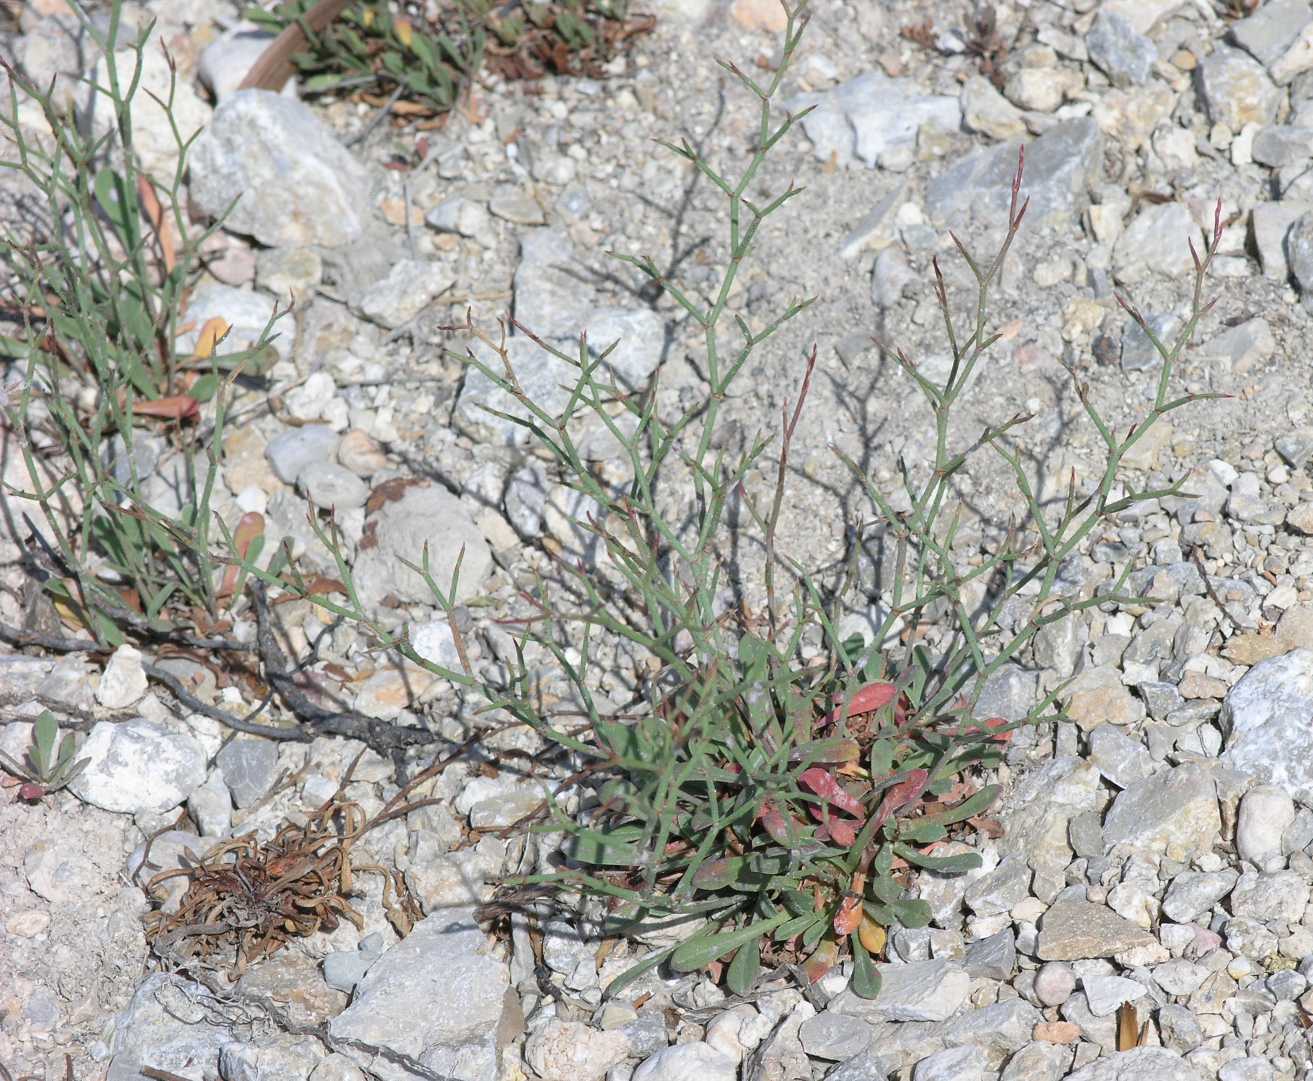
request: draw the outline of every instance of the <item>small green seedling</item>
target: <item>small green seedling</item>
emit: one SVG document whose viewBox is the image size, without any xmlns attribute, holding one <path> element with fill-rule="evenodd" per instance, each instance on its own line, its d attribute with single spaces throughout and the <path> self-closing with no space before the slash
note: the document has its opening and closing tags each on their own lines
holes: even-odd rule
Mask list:
<svg viewBox="0 0 1313 1081">
<path fill-rule="evenodd" d="M 65 787 L 84 771 L 91 759 L 83 758 L 74 761 L 76 739 L 73 733 L 66 734 L 60 744 L 56 755 L 55 747 L 59 729 L 55 718 L 47 709 L 38 717 L 33 726 L 32 743 L 26 755 L 26 764 L 21 764 L 0 751 L 0 767 L 24 782 L 19 789 L 19 798 L 34 803 L 47 795 Z"/>
</svg>

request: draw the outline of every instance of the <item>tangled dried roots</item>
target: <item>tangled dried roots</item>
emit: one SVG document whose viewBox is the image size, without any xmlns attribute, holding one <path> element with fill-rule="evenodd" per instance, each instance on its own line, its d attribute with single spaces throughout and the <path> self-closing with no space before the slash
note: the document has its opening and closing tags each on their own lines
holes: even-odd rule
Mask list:
<svg viewBox="0 0 1313 1081">
<path fill-rule="evenodd" d="M 191 866 L 157 873 L 145 886 L 146 894 L 157 906 L 165 904 L 164 883 L 182 876 L 189 882 L 175 912 L 158 908 L 146 915 L 146 938 L 158 962 L 171 967 L 217 969 L 227 965 L 232 978 L 239 978 L 249 966 L 272 955 L 293 939 L 335 929 L 344 918 L 363 930 L 363 919 L 350 903 L 356 871 L 380 874 L 384 883 L 384 904 L 393 927 L 403 938 L 423 914 L 400 873 L 372 863 L 351 863 L 351 847 L 379 818 L 368 820 L 360 804 L 334 797 L 312 814 L 304 825 L 287 824 L 269 841 L 261 844 L 253 833 L 217 845 Z"/>
</svg>

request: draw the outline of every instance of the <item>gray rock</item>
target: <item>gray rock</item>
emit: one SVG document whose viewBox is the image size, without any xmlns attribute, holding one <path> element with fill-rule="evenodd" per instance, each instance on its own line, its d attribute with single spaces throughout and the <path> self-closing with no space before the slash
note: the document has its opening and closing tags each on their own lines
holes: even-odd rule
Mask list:
<svg viewBox="0 0 1313 1081">
<path fill-rule="evenodd" d="M 1105 778 L 1119 788 L 1124 789 L 1150 778 L 1155 765 L 1147 749 L 1138 741 L 1132 738 L 1121 729 L 1111 725 L 1101 725 L 1092 731 L 1089 738 L 1091 759 Z"/>
<path fill-rule="evenodd" d="M 1313 295 L 1313 212 L 1306 212 L 1297 217 L 1290 225 L 1285 235 L 1284 244 L 1286 259 L 1290 272 L 1298 286 L 1306 307 L 1309 303 L 1308 298 Z"/>
<path fill-rule="evenodd" d="M 1137 32 L 1129 21 L 1120 14 L 1107 10 L 1099 12 L 1085 39 L 1090 60 L 1108 76 L 1115 86 L 1123 87 L 1146 82 L 1150 77 L 1157 54 L 1157 48 L 1149 38 Z"/>
<path fill-rule="evenodd" d="M 391 330 L 412 321 L 453 285 L 455 279 L 442 266 L 432 261 L 420 259 L 403 259 L 392 266 L 384 277 L 367 287 L 353 306 L 365 318 Z"/>
<path fill-rule="evenodd" d="M 1102 166 L 1102 137 L 1093 119 L 1083 118 L 1060 122 L 1027 146 L 1023 194 L 1031 200 L 1026 221 L 1034 226 L 1052 217 L 1075 219 L 1088 204 L 1088 188 L 1097 178 Z M 953 224 L 972 219 L 995 226 L 1005 223 L 1011 183 L 1017 164 L 1019 144 L 1011 143 L 974 152 L 930 180 L 926 190 L 926 206 L 938 224 Z"/>
<path fill-rule="evenodd" d="M 200 212 L 216 218 L 232 205 L 224 225 L 228 230 L 253 236 L 264 245 L 275 247 L 340 246 L 358 239 L 364 231 L 363 208 L 367 206 L 368 174 L 311 109 L 300 102 L 263 90 L 242 90 L 221 101 L 209 125 L 194 145 L 190 155 L 191 197 Z"/>
<path fill-rule="evenodd" d="M 340 511 L 364 506 L 369 496 L 369 486 L 352 472 L 335 461 L 321 461 L 309 462 L 298 474 L 296 483 L 309 502 L 318 507 Z"/>
<path fill-rule="evenodd" d="M 1261 125 L 1273 123 L 1283 92 L 1276 86 L 1260 64 L 1247 54 L 1236 49 L 1218 47 L 1195 68 L 1198 89 L 1210 122 L 1223 124 L 1234 133 L 1239 133 L 1247 124 L 1256 123 Z"/>
<path fill-rule="evenodd" d="M 1230 33 L 1231 40 L 1265 66 L 1269 66 L 1282 57 L 1313 18 L 1313 10 L 1307 0 L 1267 0 L 1250 15 L 1234 24 Z"/>
<path fill-rule="evenodd" d="M 500 185 L 489 200 L 489 210 L 493 216 L 514 224 L 526 226 L 543 226 L 547 221 L 542 205 L 530 193 L 514 185 Z"/>
<path fill-rule="evenodd" d="M 238 736 L 226 745 L 216 756 L 216 764 L 237 808 L 248 808 L 265 796 L 273 786 L 278 774 L 278 747 L 273 741 L 257 737 Z"/>
<path fill-rule="evenodd" d="M 1248 871 L 1241 875 L 1229 897 L 1229 908 L 1234 916 L 1278 924 L 1296 924 L 1301 921 L 1308 906 L 1310 885 L 1301 874 L 1294 871 L 1284 871 L 1260 874 Z"/>
<path fill-rule="evenodd" d="M 1307 721 L 1313 710 L 1313 649 L 1300 648 L 1254 665 L 1229 691 L 1219 719 L 1226 740 L 1223 764 L 1254 776 L 1266 784 L 1275 784 L 1300 801 L 1313 801 L 1313 728 Z"/>
<path fill-rule="evenodd" d="M 1163 899 L 1162 912 L 1170 919 L 1179 923 L 1192 922 L 1211 910 L 1214 904 L 1231 891 L 1238 878 L 1238 872 L 1228 867 L 1210 872 L 1198 872 L 1188 871 L 1176 876 Z"/>
<path fill-rule="evenodd" d="M 979 1048 L 971 1046 L 949 1048 L 926 1057 L 916 1064 L 912 1074 L 912 1081 L 983 1081 L 986 1065 L 985 1056 Z"/>
<path fill-rule="evenodd" d="M 825 1075 L 825 1081 L 888 1081 L 888 1076 L 880 1058 L 873 1051 L 867 1051 L 841 1064 Z"/>
<path fill-rule="evenodd" d="M 1168 994 L 1176 996 L 1187 996 L 1194 993 L 1210 974 L 1207 968 L 1183 959 L 1175 959 L 1155 967 L 1152 971 L 1153 980 Z"/>
<path fill-rule="evenodd" d="M 589 282 L 589 271 L 577 258 L 567 234 L 558 228 L 532 230 L 521 237 L 520 261 L 513 279 L 514 313 L 516 321 L 535 334 L 549 339 L 576 338 L 595 307 Z"/>
<path fill-rule="evenodd" d="M 880 995 L 874 1000 L 862 999 L 849 990 L 842 992 L 829 1007 L 832 1011 L 862 1017 L 895 1021 L 942 1021 L 950 1017 L 965 1004 L 970 990 L 971 979 L 960 964 L 943 959 L 897 965 L 883 964 L 877 966 L 882 982 Z"/>
<path fill-rule="evenodd" d="M 737 1065 L 733 1060 L 700 1040 L 664 1048 L 648 1058 L 634 1070 L 631 1081 L 687 1081 L 696 1077 L 700 1081 L 736 1081 Z"/>
<path fill-rule="evenodd" d="M 622 391 L 643 387 L 659 362 L 665 345 L 664 324 L 659 316 L 647 310 L 603 309 L 582 314 L 574 326 L 574 332 L 587 331 L 590 355 L 598 357 L 616 341 L 604 364 L 594 370 L 593 377 L 603 383 L 613 380 Z M 456 420 L 474 435 L 489 434 L 492 440 L 505 445 L 522 445 L 532 438 L 525 426 L 495 415 L 487 410 L 528 418 L 531 414 L 513 395 L 498 387 L 487 374 L 471 365 L 467 370 L 456 412 Z M 519 336 L 506 340 L 507 357 L 525 394 L 540 407 L 555 416 L 566 405 L 579 377 L 578 366 L 556 358 L 525 337 Z M 471 345 L 475 358 L 500 375 L 504 371 L 500 358 L 482 342 Z M 577 352 L 577 344 L 565 347 Z"/>
<path fill-rule="evenodd" d="M 919 130 L 926 124 L 951 133 L 961 127 L 961 109 L 955 97 L 924 95 L 914 80 L 889 78 L 878 72 L 868 72 L 822 93 L 798 95 L 785 103 L 793 113 L 814 105 L 812 112 L 801 121 L 818 159 L 848 165 L 857 160 L 868 166 L 900 164 L 899 158 L 910 163 Z"/>
<path fill-rule="evenodd" d="M 971 944 L 961 961 L 968 974 L 974 978 L 984 978 L 1003 981 L 1011 978 L 1015 971 L 1017 958 L 1016 937 L 1011 928 L 1005 929 Z"/>
<path fill-rule="evenodd" d="M 420 568 L 426 547 L 429 573 L 438 589 L 445 595 L 451 594 L 452 577 L 463 547 L 464 552 L 455 593 L 445 598 L 456 605 L 477 594 L 492 569 L 491 551 L 464 502 L 437 484 L 423 484 L 405 489 L 398 499 L 387 501 L 366 519 L 366 533 L 359 546 L 354 571 L 359 598 L 367 610 L 376 607 L 391 594 L 405 603 L 436 604 L 433 593 L 420 573 L 401 563 L 402 558 Z"/>
<path fill-rule="evenodd" d="M 1197 765 L 1189 764 L 1161 772 L 1122 791 L 1113 802 L 1104 822 L 1105 840 L 1111 845 L 1124 844 L 1180 861 L 1188 860 L 1198 853 L 1210 851 L 1221 833 L 1221 818 L 1214 783 L 1210 774 Z"/>
<path fill-rule="evenodd" d="M 306 1081 L 318 1063 L 327 1058 L 324 1049 L 317 1039 L 280 1033 L 253 1038 L 239 1038 L 224 1044 L 220 1051 L 219 1072 L 224 1081 Z"/>
<path fill-rule="evenodd" d="M 291 485 L 296 484 L 302 471 L 311 464 L 331 460 L 340 440 L 340 436 L 327 425 L 308 425 L 297 428 L 290 428 L 271 439 L 265 447 L 265 456 L 276 476 L 285 483 Z"/>
<path fill-rule="evenodd" d="M 1175 276 L 1193 267 L 1188 242 L 1200 232 L 1183 203 L 1145 204 L 1119 236 L 1113 249 L 1113 268 L 1116 278 L 1123 282 L 1137 282 L 1150 275 Z"/>
<path fill-rule="evenodd" d="M 1287 238 L 1295 222 L 1310 209 L 1309 204 L 1301 202 L 1261 202 L 1254 207 L 1250 216 L 1250 227 L 1264 276 L 1273 280 L 1284 281 L 1291 273 L 1287 244 Z"/>
<path fill-rule="evenodd" d="M 1261 318 L 1255 318 L 1222 331 L 1200 347 L 1197 354 L 1201 363 L 1210 364 L 1217 363 L 1225 372 L 1243 373 L 1268 360 L 1276 351 L 1276 340 L 1267 321 Z"/>
<path fill-rule="evenodd" d="M 872 275 L 872 300 L 878 308 L 891 308 L 902 298 L 904 290 L 917 280 L 917 275 L 910 265 L 906 256 L 899 247 L 891 245 L 880 252 L 876 259 Z"/>
<path fill-rule="evenodd" d="M 1293 469 L 1303 469 L 1309 461 L 1313 459 L 1313 428 L 1303 428 L 1280 435 L 1274 440 L 1273 447 L 1286 463 Z"/>
<path fill-rule="evenodd" d="M 1255 135 L 1251 152 L 1255 161 L 1267 166 L 1277 168 L 1306 162 L 1313 157 L 1313 129 L 1283 125 L 1264 127 Z"/>
<path fill-rule="evenodd" d="M 1192 1064 L 1176 1053 L 1165 1048 L 1147 1046 L 1126 1051 L 1109 1054 L 1070 1074 L 1066 1081 L 1205 1081 L 1205 1076 Z"/>
<path fill-rule="evenodd" d="M 68 787 L 79 799 L 108 811 L 130 814 L 162 814 L 180 806 L 206 779 L 205 754 L 192 737 L 138 717 L 125 723 L 99 722 L 78 751 L 78 757 L 89 759 L 88 767 Z"/>
<path fill-rule="evenodd" d="M 204 834 L 215 837 L 226 835 L 232 823 L 233 800 L 219 770 L 211 770 L 206 782 L 192 792 L 187 801 L 188 812 Z"/>
<path fill-rule="evenodd" d="M 1170 1004 L 1160 1008 L 1157 1019 L 1159 1032 L 1164 1046 L 1169 1049 L 1183 1054 L 1193 1050 L 1202 1044 L 1204 1038 L 1201 1026 L 1191 1010 L 1186 1005 Z"/>
<path fill-rule="evenodd" d="M 802 1022 L 798 1031 L 798 1037 L 807 1055 L 829 1061 L 846 1061 L 859 1055 L 869 1048 L 875 1030 L 870 1023 L 859 1017 L 826 1010 Z"/>
<path fill-rule="evenodd" d="M 1068 1075 L 1074 1052 L 1068 1047 L 1039 1041 L 1035 1041 L 1022 1048 L 1009 1059 L 999 1081 L 1060 1081 Z"/>
<path fill-rule="evenodd" d="M 542 1081 L 600 1081 L 609 1069 L 628 1057 L 628 1045 L 622 1033 L 611 1031 L 599 1031 L 586 1023 L 553 1019 L 534 1029 L 525 1043 L 524 1059 Z"/>
<path fill-rule="evenodd" d="M 1147 931 L 1104 906 L 1083 900 L 1061 900 L 1052 906 L 1042 918 L 1039 928 L 1038 957 L 1046 961 L 1065 961 L 1107 957 L 1143 946 L 1155 944 L 1155 939 Z"/>
<path fill-rule="evenodd" d="M 1007 913 L 1017 904 L 1028 896 L 1032 872 L 1021 855 L 1009 855 L 1003 859 L 995 869 L 976 879 L 967 890 L 963 900 L 976 916 L 993 916 Z"/>
<path fill-rule="evenodd" d="M 1127 371 L 1142 371 L 1158 367 L 1162 362 L 1162 357 L 1143 328 L 1134 319 L 1127 319 L 1123 330 L 1121 356 L 1121 367 Z M 1174 312 L 1145 315 L 1149 328 L 1164 346 L 1170 349 L 1183 321 Z"/>
<path fill-rule="evenodd" d="M 1144 996 L 1147 992 L 1147 987 L 1137 981 L 1118 976 L 1091 975 L 1082 978 L 1082 989 L 1085 994 L 1088 1007 L 1095 1016 L 1109 1016 L 1123 1003 L 1134 1001 Z"/>
<path fill-rule="evenodd" d="M 250 69 L 274 40 L 275 33 L 238 27 L 226 31 L 202 50 L 197 66 L 197 77 L 217 101 L 222 101 L 236 91 Z"/>
<path fill-rule="evenodd" d="M 110 1045 L 112 1054 L 105 1081 L 140 1081 L 142 1066 L 175 1072 L 188 1071 L 194 1076 L 216 1077 L 220 1050 L 233 1036 L 220 1026 L 204 1023 L 205 1015 L 194 1002 L 191 983 L 181 977 L 156 972 L 148 976 L 137 988 L 128 1005 L 114 1020 Z"/>
<path fill-rule="evenodd" d="M 980 717 L 1001 717 L 1010 722 L 1024 720 L 1039 700 L 1037 674 L 1014 664 L 1005 664 L 989 678 L 982 689 L 976 705 L 976 715 Z"/>
<path fill-rule="evenodd" d="M 466 1081 L 496 1081 L 502 1044 L 511 1034 L 503 1024 L 509 983 L 505 965 L 491 957 L 487 939 L 474 920 L 472 909 L 444 909 L 420 921 L 409 935 L 379 958 L 358 983 L 351 1006 L 329 1022 L 329 1033 L 339 1050 L 382 1081 L 414 1081 L 417 1072 L 405 1060 L 438 1074 L 455 1075 Z M 362 1045 L 379 1048 L 378 1053 Z"/>
<path fill-rule="evenodd" d="M 480 202 L 458 196 L 445 200 L 429 211 L 425 219 L 427 224 L 440 232 L 453 233 L 487 243 L 491 240 L 492 223 L 486 209 Z"/>
<path fill-rule="evenodd" d="M 1248 790 L 1241 799 L 1237 818 L 1236 835 L 1236 849 L 1242 858 L 1266 870 L 1275 869 L 1268 865 L 1274 863 L 1279 867 L 1284 864 L 1283 833 L 1295 819 L 1295 804 L 1288 794 L 1277 786 L 1261 785 Z"/>
</svg>

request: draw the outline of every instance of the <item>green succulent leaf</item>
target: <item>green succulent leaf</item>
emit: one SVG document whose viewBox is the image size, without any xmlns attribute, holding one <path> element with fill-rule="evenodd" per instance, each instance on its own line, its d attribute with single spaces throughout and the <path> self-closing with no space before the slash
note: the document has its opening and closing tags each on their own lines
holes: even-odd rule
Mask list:
<svg viewBox="0 0 1313 1081">
<path fill-rule="evenodd" d="M 741 995 L 749 993 L 761 971 L 761 939 L 757 937 L 738 948 L 729 966 L 726 976 L 726 985 L 732 993 Z"/>
<path fill-rule="evenodd" d="M 863 999 L 872 1000 L 878 997 L 881 987 L 881 974 L 857 934 L 852 934 L 849 940 L 852 946 L 854 966 L 850 987 L 854 994 Z"/>
</svg>

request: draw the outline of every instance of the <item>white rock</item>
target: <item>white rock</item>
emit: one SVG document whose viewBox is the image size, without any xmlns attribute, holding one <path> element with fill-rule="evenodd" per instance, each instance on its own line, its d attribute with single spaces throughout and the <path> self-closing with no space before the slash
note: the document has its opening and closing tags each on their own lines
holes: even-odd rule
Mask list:
<svg viewBox="0 0 1313 1081">
<path fill-rule="evenodd" d="M 638 1066 L 632 1076 L 632 1081 L 736 1081 L 737 1067 L 735 1062 L 703 1042 L 698 1041 L 672 1046 L 655 1053 Z"/>
<path fill-rule="evenodd" d="M 1279 787 L 1296 799 L 1313 799 L 1313 728 L 1307 721 L 1313 710 L 1313 649 L 1300 648 L 1254 665 L 1229 691 L 1219 719 L 1226 741 L 1222 763 Z"/>
<path fill-rule="evenodd" d="M 1068 964 L 1061 962 L 1048 962 L 1041 966 L 1035 976 L 1034 989 L 1035 996 L 1046 1006 L 1059 1006 L 1066 1002 L 1075 990 L 1076 982 L 1075 974 Z"/>
<path fill-rule="evenodd" d="M 1090 1011 L 1097 1016 L 1108 1016 L 1124 1003 L 1133 1001 L 1146 994 L 1146 988 L 1141 984 L 1128 978 L 1116 976 L 1087 976 L 1082 981 L 1082 985 Z"/>
<path fill-rule="evenodd" d="M 96 701 L 108 709 L 126 709 L 138 701 L 147 691 L 147 678 L 142 665 L 142 653 L 126 643 L 115 650 L 106 666 L 95 692 Z"/>
<path fill-rule="evenodd" d="M 197 743 L 190 737 L 144 719 L 139 718 L 125 723 L 101 722 L 96 725 L 78 753 L 91 761 L 84 772 L 68 786 L 79 799 L 108 811 L 132 814 L 144 813 L 161 814 L 175 808 L 204 783 L 206 776 L 205 756 Z"/>
<path fill-rule="evenodd" d="M 543 1081 L 592 1081 L 603 1076 L 609 1068 L 626 1059 L 628 1052 L 628 1040 L 621 1031 L 599 1031 L 584 1023 L 552 1020 L 531 1035 L 525 1045 L 525 1060 Z"/>
</svg>

